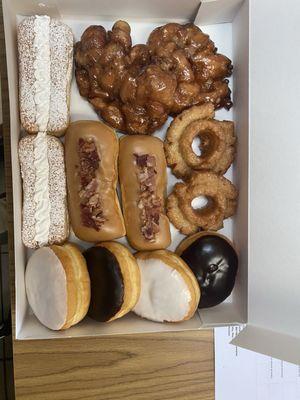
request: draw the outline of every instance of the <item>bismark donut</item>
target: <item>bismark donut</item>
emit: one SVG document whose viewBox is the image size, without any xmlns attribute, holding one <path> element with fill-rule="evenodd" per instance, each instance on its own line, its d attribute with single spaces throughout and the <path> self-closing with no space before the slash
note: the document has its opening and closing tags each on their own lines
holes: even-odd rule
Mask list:
<svg viewBox="0 0 300 400">
<path fill-rule="evenodd" d="M 140 272 L 135 258 L 125 246 L 116 242 L 104 242 L 88 249 L 84 253 L 91 281 L 91 300 L 88 315 L 95 320 L 103 322 L 108 322 L 121 317 L 128 313 L 135 306 L 140 294 Z"/>
<path fill-rule="evenodd" d="M 167 214 L 169 219 L 180 232 L 186 235 L 190 235 L 197 232 L 200 228 L 206 230 L 211 230 L 215 231 L 223 228 L 223 220 L 233 215 L 235 211 L 238 193 L 234 185 L 226 178 L 210 172 L 197 172 L 185 183 L 176 183 L 172 191 L 167 200 Z M 192 206 L 192 200 L 200 196 L 205 196 L 208 202 L 206 206 L 200 209 L 194 209 Z"/>
<path fill-rule="evenodd" d="M 196 106 L 184 111 L 173 120 L 167 132 L 166 140 L 164 145 L 168 166 L 170 166 L 174 175 L 179 178 L 187 179 L 192 174 L 194 170 L 202 170 L 211 171 L 221 175 L 225 173 L 233 161 L 235 152 L 235 148 L 236 138 L 234 134 L 234 125 L 232 121 L 219 121 L 214 119 L 214 107 L 212 103 L 208 103 L 200 106 Z M 201 155 L 196 155 L 192 148 L 193 141 L 196 137 L 200 137 L 201 141 L 200 147 Z"/>
<path fill-rule="evenodd" d="M 167 250 L 159 250 L 150 252 L 139 252 L 135 254 L 136 259 L 141 273 L 141 292 L 139 300 L 133 310 L 137 315 L 150 320 L 158 322 L 178 322 L 192 318 L 197 308 L 200 297 L 200 290 L 196 278 L 185 262 L 177 255 Z"/>
<path fill-rule="evenodd" d="M 41 323 L 48 328 L 54 330 L 64 330 L 76 324 L 84 318 L 89 308 L 90 296 L 90 281 L 85 260 L 78 248 L 74 244 L 67 243 L 61 246 L 55 245 L 47 247 L 43 247 L 35 251 L 29 259 L 25 274 L 25 282 L 27 298 L 32 310 Z"/>
</svg>

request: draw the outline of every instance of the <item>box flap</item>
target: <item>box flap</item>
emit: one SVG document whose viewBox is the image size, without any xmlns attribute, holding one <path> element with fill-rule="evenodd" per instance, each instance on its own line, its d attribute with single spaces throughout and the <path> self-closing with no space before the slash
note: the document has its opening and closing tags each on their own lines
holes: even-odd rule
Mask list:
<svg viewBox="0 0 300 400">
<path fill-rule="evenodd" d="M 190 0 L 187 2 L 180 2 L 176 0 L 154 0 L 145 2 L 138 0 L 116 0 L 112 1 L 100 0 L 66 0 L 62 1 L 52 0 L 43 0 L 39 1 L 33 0 L 9 0 L 16 14 L 27 15 L 31 15 L 35 13 L 40 14 L 46 14 L 57 17 L 77 17 L 83 19 L 87 16 L 101 16 L 102 19 L 134 18 L 141 19 L 153 20 L 157 19 L 162 20 L 169 19 L 189 21 L 194 19 L 200 4 L 200 0 Z"/>
<path fill-rule="evenodd" d="M 242 345 L 293 362 L 300 361 L 300 199 L 300 144 L 299 121 L 300 86 L 299 49 L 300 29 L 299 25 L 300 3 L 294 1 L 276 2 L 276 8 L 271 0 L 264 1 L 254 0 L 250 3 L 250 165 L 249 249 L 248 304 L 248 321 L 250 326 L 237 341 Z"/>
<path fill-rule="evenodd" d="M 223 23 L 229 23 L 233 21 L 240 7 L 244 0 L 202 0 L 200 9 L 195 19 L 195 24 L 200 25 L 205 25 Z"/>
<path fill-rule="evenodd" d="M 231 344 L 279 359 L 299 365 L 300 363 L 300 338 L 291 336 L 286 334 L 282 334 L 272 331 L 251 325 L 247 325 L 231 342 Z"/>
</svg>

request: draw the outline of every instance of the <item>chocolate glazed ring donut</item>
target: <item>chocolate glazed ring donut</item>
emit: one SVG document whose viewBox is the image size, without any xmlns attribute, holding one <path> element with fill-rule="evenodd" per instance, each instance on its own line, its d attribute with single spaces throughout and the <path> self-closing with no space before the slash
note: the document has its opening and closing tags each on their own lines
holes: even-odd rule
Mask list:
<svg viewBox="0 0 300 400">
<path fill-rule="evenodd" d="M 233 215 L 235 211 L 238 193 L 236 188 L 230 181 L 223 177 L 213 173 L 207 172 L 197 172 L 185 183 L 177 183 L 174 187 L 173 191 L 169 196 L 167 200 L 167 214 L 169 219 L 178 230 L 183 234 L 190 235 L 197 232 L 200 228 L 206 230 L 220 230 L 223 226 L 223 220 Z M 192 207 L 192 200 L 200 196 L 205 196 L 208 202 L 205 207 L 197 210 Z"/>
<path fill-rule="evenodd" d="M 175 118 L 171 124 L 168 130 L 165 143 L 165 150 L 167 162 L 176 177 L 186 179 L 192 174 L 194 170 L 202 170 L 211 171 L 216 173 L 222 175 L 227 171 L 234 159 L 236 138 L 234 134 L 234 124 L 230 121 L 218 121 L 213 119 L 214 115 L 214 109 L 213 104 L 209 103 L 201 106 L 195 106 L 185 111 Z M 195 154 L 192 148 L 193 141 L 197 136 L 201 139 L 200 149 L 202 154 L 199 156 Z"/>
<path fill-rule="evenodd" d="M 227 238 L 222 235 L 211 232 L 201 232 L 187 238 L 182 241 L 176 250 L 176 252 L 187 264 L 191 269 L 195 275 L 201 290 L 201 298 L 199 304 L 199 308 L 205 308 L 215 306 L 224 301 L 231 293 L 233 289 L 238 268 L 238 258 L 231 242 Z"/>
</svg>

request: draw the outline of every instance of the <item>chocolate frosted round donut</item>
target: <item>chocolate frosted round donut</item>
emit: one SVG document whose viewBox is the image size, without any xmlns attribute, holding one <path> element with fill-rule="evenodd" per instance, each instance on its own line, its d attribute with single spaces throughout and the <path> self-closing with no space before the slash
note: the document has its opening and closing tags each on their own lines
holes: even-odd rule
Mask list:
<svg viewBox="0 0 300 400">
<path fill-rule="evenodd" d="M 110 320 L 122 307 L 124 295 L 124 281 L 118 261 L 115 255 L 109 250 L 103 247 L 97 246 L 89 249 L 83 254 L 86 260 L 91 281 L 91 300 L 88 315 L 93 319 L 104 322 Z"/>
<path fill-rule="evenodd" d="M 231 293 L 235 283 L 235 279 L 238 267 L 238 258 L 236 253 L 229 240 L 222 235 L 211 233 L 198 233 L 182 241 L 176 251 L 187 264 L 195 274 L 201 290 L 201 298 L 199 304 L 199 308 L 205 308 L 215 306 L 224 301 Z"/>
<path fill-rule="evenodd" d="M 112 242 L 103 242 L 85 251 L 84 256 L 86 260 L 91 282 L 91 300 L 88 315 L 94 319 L 103 322 L 108 322 L 120 318 L 133 309 L 139 299 L 141 286 L 140 281 L 140 272 L 136 260 L 127 247 L 119 243 L 110 241 Z"/>
</svg>

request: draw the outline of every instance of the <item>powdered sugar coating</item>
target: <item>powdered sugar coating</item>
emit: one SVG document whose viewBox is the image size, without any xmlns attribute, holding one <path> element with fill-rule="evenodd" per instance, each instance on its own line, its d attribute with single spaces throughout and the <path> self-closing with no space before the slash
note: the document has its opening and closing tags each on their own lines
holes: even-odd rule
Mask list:
<svg viewBox="0 0 300 400">
<path fill-rule="evenodd" d="M 51 81 L 50 108 L 50 112 L 47 131 L 55 134 L 59 133 L 67 128 L 69 121 L 69 109 L 70 87 L 72 74 L 73 52 L 73 35 L 71 30 L 68 26 L 57 20 L 51 18 L 49 35 L 51 68 L 50 67 Z M 25 130 L 31 133 L 35 133 L 39 131 L 36 121 L 36 107 L 34 99 L 35 89 L 34 85 L 35 81 L 34 74 L 34 63 L 36 56 L 36 50 L 34 46 L 34 25 L 36 17 L 32 16 L 23 20 L 18 27 L 19 78 L 19 93 L 20 115 L 22 125 Z"/>
<path fill-rule="evenodd" d="M 64 157 L 64 148 L 62 144 L 58 139 L 48 136 L 48 149 L 49 171 L 49 188 L 51 208 L 50 215 L 51 223 L 49 233 L 49 244 L 51 244 L 63 241 L 67 238 L 69 232 L 68 227 L 67 197 L 65 168 Z"/>
<path fill-rule="evenodd" d="M 34 75 L 34 62 L 35 58 L 34 45 L 34 21 L 35 17 L 29 17 L 20 23 L 18 27 L 18 43 L 19 65 L 19 99 L 21 123 L 24 128 L 25 129 L 30 132 L 37 132 L 38 128 L 35 122 L 35 105 L 34 96 L 35 92 L 34 85 L 35 80 Z"/>
<path fill-rule="evenodd" d="M 51 206 L 50 213 L 50 217 L 51 223 L 49 233 L 48 244 L 60 243 L 66 240 L 69 232 L 68 225 L 67 202 L 66 183 L 64 159 L 64 149 L 62 143 L 56 138 L 51 136 L 47 136 L 49 171 L 49 193 Z M 21 173 L 23 180 L 23 203 L 22 226 L 22 237 L 24 245 L 31 248 L 37 248 L 39 245 L 35 238 L 35 212 L 34 193 L 36 177 L 36 172 L 33 161 L 34 155 L 34 141 L 36 136 L 29 135 L 21 139 L 19 143 L 19 156 L 21 168 Z"/>
<path fill-rule="evenodd" d="M 50 112 L 50 97 L 51 87 L 50 64 L 51 66 L 50 57 L 50 42 L 49 38 L 50 30 L 50 17 L 46 16 L 37 16 L 34 25 L 34 33 L 35 31 L 34 40 L 35 55 L 34 66 L 34 75 L 35 79 L 34 86 L 34 96 L 36 111 L 36 121 L 39 131 L 46 132 L 47 130 Z"/>
<path fill-rule="evenodd" d="M 35 213 L 34 200 L 35 178 L 35 170 L 33 161 L 34 153 L 34 141 L 28 136 L 22 139 L 19 143 L 19 156 L 21 169 L 21 173 L 23 184 L 23 199 L 22 222 L 22 239 L 25 246 L 30 247 L 37 247 L 38 243 L 34 240 L 35 234 Z"/>
<path fill-rule="evenodd" d="M 48 131 L 59 131 L 67 128 L 69 121 L 69 110 L 70 86 L 72 74 L 73 58 L 73 35 L 71 29 L 58 20 L 52 19 L 50 23 L 50 47 L 51 69 L 51 81 L 50 104 L 50 111 L 48 127 Z"/>
</svg>

